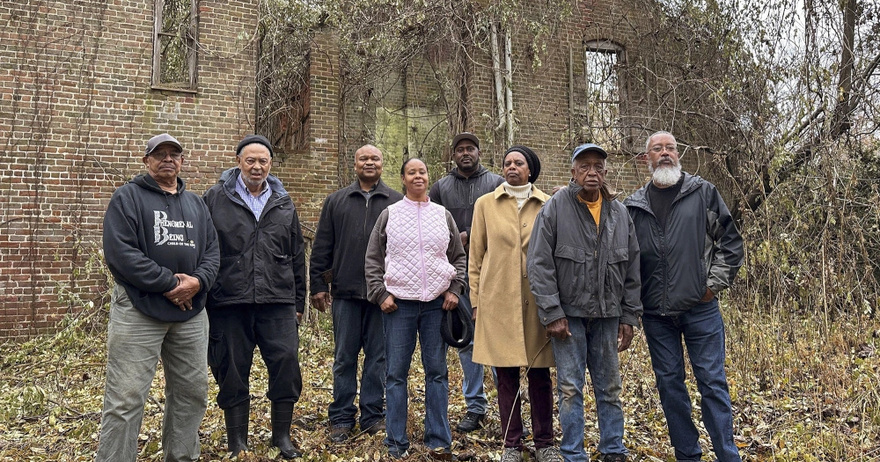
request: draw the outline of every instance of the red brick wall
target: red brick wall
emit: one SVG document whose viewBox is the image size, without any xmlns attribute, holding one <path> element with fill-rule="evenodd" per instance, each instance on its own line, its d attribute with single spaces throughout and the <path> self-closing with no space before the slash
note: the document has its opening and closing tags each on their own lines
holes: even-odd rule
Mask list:
<svg viewBox="0 0 880 462">
<path fill-rule="evenodd" d="M 102 216 L 113 190 L 143 169 L 141 155 L 147 138 L 165 130 L 179 139 L 186 149 L 182 175 L 191 191 L 201 194 L 233 160 L 232 147 L 242 135 L 252 130 L 255 50 L 246 36 L 256 30 L 258 1 L 228 1 L 204 0 L 200 1 L 198 91 L 194 94 L 150 90 L 154 2 L 146 0 L 86 0 L 82 1 L 2 2 L 0 6 L 0 185 L 0 337 L 23 337 L 50 330 L 61 317 L 89 300 L 98 303 L 107 281 L 94 259 L 100 246 Z"/>
</svg>

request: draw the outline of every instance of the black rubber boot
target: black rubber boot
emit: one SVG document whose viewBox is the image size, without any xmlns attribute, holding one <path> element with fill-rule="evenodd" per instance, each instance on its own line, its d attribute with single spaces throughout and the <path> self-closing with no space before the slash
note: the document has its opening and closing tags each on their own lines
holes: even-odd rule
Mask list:
<svg viewBox="0 0 880 462">
<path fill-rule="evenodd" d="M 290 402 L 272 402 L 271 409 L 272 440 L 271 445 L 279 448 L 281 456 L 285 459 L 299 458 L 303 454 L 293 444 L 290 437 L 290 430 L 294 403 Z"/>
<path fill-rule="evenodd" d="M 224 410 L 228 444 L 228 449 L 232 456 L 237 457 L 241 451 L 248 451 L 247 444 L 250 402 L 249 400 L 244 403 L 228 409 Z"/>
</svg>

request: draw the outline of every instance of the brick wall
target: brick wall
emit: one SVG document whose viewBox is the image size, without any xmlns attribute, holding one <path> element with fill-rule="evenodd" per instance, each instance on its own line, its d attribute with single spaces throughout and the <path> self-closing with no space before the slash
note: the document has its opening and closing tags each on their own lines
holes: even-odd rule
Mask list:
<svg viewBox="0 0 880 462">
<path fill-rule="evenodd" d="M 255 51 L 248 37 L 257 27 L 256 1 L 200 1 L 198 91 L 193 94 L 150 89 L 152 52 L 153 2 L 145 0 L 85 0 L 81 1 L 3 2 L 0 6 L 0 150 L 0 338 L 29 336 L 51 329 L 59 319 L 89 300 L 99 303 L 107 281 L 97 258 L 103 214 L 113 190 L 144 168 L 140 158 L 147 138 L 165 130 L 179 139 L 186 149 L 182 175 L 189 189 L 199 194 L 216 181 L 221 171 L 233 163 L 232 147 L 242 135 L 252 130 Z"/>
</svg>

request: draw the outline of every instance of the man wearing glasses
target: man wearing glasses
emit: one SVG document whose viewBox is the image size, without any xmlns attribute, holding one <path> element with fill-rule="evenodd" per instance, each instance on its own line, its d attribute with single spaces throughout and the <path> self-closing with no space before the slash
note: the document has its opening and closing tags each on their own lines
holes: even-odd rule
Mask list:
<svg viewBox="0 0 880 462">
<path fill-rule="evenodd" d="M 552 342 L 556 365 L 559 417 L 562 430 L 560 449 L 565 462 L 585 462 L 590 460 L 584 448 L 584 404 L 585 372 L 589 371 L 596 402 L 600 437 L 598 448 L 604 462 L 624 462 L 628 452 L 623 443 L 624 419 L 620 398 L 621 384 L 618 354 L 629 347 L 642 310 L 639 294 L 639 249 L 634 226 L 626 209 L 610 190 L 605 180 L 607 152 L 599 146 L 589 143 L 574 148 L 571 158 L 571 183 L 547 201 L 535 219 L 527 259 L 528 275 L 538 308 L 539 318 Z"/>
<path fill-rule="evenodd" d="M 110 318 L 108 327 L 106 383 L 97 461 L 135 461 L 138 454 L 138 436 L 142 422 L 144 405 L 160 358 L 165 372 L 165 411 L 162 440 L 164 460 L 198 461 L 200 453 L 198 429 L 206 411 L 208 386 L 207 365 L 208 319 L 204 309 L 208 290 L 214 282 L 221 261 L 216 232 L 208 209 L 198 196 L 186 190 L 184 181 L 178 177 L 184 160 L 182 145 L 170 135 L 162 134 L 149 139 L 142 160 L 148 171 L 118 188 L 111 198 L 104 220 L 103 246 L 106 262 L 116 282 L 111 298 Z"/>
<path fill-rule="evenodd" d="M 480 164 L 479 139 L 472 133 L 464 132 L 455 136 L 451 144 L 452 158 L 456 165 L 447 175 L 436 182 L 428 192 L 431 200 L 445 207 L 452 215 L 460 232 L 462 244 L 467 252 L 475 201 L 483 195 L 493 191 L 504 182 L 502 177 L 491 172 Z M 462 387 L 467 407 L 467 413 L 458 424 L 457 430 L 465 433 L 473 431 L 481 426 L 481 421 L 485 418 L 488 402 L 483 388 L 484 371 L 482 365 L 473 363 L 472 359 L 473 343 L 459 350 L 459 356 L 463 371 L 463 382 Z M 458 304 L 470 312 L 470 303 L 466 290 Z"/>
<path fill-rule="evenodd" d="M 698 430 L 692 420 L 691 400 L 685 382 L 685 366 L 682 340 L 686 346 L 701 396 L 702 419 L 719 462 L 740 462 L 741 458 L 734 440 L 731 402 L 725 372 L 725 328 L 716 295 L 732 283 L 743 260 L 743 242 L 725 203 L 714 185 L 702 178 L 682 172 L 676 140 L 669 132 L 661 131 L 649 136 L 646 145 L 648 167 L 653 179 L 625 201 L 637 231 L 641 257 L 642 302 L 644 306 L 643 326 L 676 461 L 700 461 L 702 456 Z"/>
</svg>

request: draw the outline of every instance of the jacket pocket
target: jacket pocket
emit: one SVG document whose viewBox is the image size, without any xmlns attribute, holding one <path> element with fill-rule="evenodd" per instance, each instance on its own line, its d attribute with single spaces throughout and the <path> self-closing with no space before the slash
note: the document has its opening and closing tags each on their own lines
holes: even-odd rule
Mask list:
<svg viewBox="0 0 880 462">
<path fill-rule="evenodd" d="M 226 360 L 226 337 L 222 331 L 217 331 L 215 332 L 210 332 L 209 337 L 207 360 L 208 366 L 213 369 L 215 369 L 223 365 Z"/>
<path fill-rule="evenodd" d="M 567 245 L 558 245 L 554 252 L 554 258 L 556 265 L 557 286 L 559 291 L 560 301 L 563 305 L 582 305 L 582 303 L 578 303 L 578 298 L 585 297 L 587 293 L 585 285 L 585 280 L 586 250 L 581 248 Z"/>
<path fill-rule="evenodd" d="M 629 252 L 628 248 L 611 249 L 608 260 L 605 277 L 606 283 L 606 296 L 619 297 L 623 296 L 624 283 L 629 262 Z"/>
</svg>

